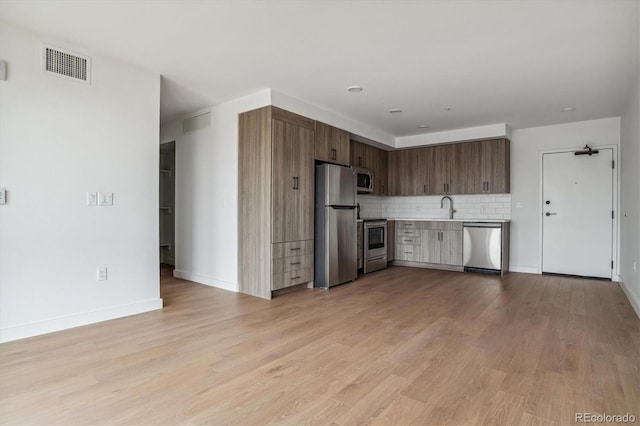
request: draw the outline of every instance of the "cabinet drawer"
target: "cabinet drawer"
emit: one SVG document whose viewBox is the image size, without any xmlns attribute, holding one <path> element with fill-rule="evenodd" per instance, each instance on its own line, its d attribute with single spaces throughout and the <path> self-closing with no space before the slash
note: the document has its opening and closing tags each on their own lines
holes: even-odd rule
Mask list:
<svg viewBox="0 0 640 426">
<path fill-rule="evenodd" d="M 399 240 L 404 237 L 419 237 L 420 233 L 420 229 L 406 228 L 397 228 L 396 231 L 396 238 Z"/>
<path fill-rule="evenodd" d="M 432 230 L 462 230 L 462 222 L 458 221 L 427 221 L 423 223 L 425 224 L 425 229 Z"/>
<path fill-rule="evenodd" d="M 404 221 L 397 221 L 396 224 L 396 229 L 420 229 L 421 225 L 421 223 L 417 221 L 406 221 L 402 220 Z"/>
<path fill-rule="evenodd" d="M 314 244 L 314 240 L 304 240 L 302 241 L 288 242 L 282 243 L 272 244 L 272 259 L 285 258 L 285 257 L 298 256 L 313 254 Z"/>
<path fill-rule="evenodd" d="M 402 236 L 398 238 L 398 244 L 403 245 L 421 245 L 421 236 L 417 235 L 413 236 Z"/>
<path fill-rule="evenodd" d="M 287 272 L 280 274 L 274 274 L 272 281 L 272 290 L 276 290 L 312 281 L 313 277 L 312 268 L 308 268 L 299 270 Z"/>
<path fill-rule="evenodd" d="M 309 254 L 310 255 L 297 256 L 293 256 L 285 258 L 273 259 L 272 262 L 272 274 L 281 274 L 287 272 L 295 271 L 303 269 L 311 268 L 313 264 L 313 255 Z"/>
<path fill-rule="evenodd" d="M 417 262 L 421 260 L 421 250 L 420 246 L 401 244 L 396 244 L 395 257 L 396 260 L 413 261 Z"/>
</svg>

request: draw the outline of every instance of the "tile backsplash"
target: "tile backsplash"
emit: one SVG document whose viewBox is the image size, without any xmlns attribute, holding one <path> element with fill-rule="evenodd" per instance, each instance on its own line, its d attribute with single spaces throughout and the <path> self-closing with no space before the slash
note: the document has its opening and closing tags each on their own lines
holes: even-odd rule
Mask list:
<svg viewBox="0 0 640 426">
<path fill-rule="evenodd" d="M 414 196 L 382 197 L 358 194 L 357 200 L 361 208 L 361 218 L 401 218 L 412 219 L 449 218 L 449 201 L 445 200 L 444 208 L 439 207 L 442 196 Z M 456 212 L 453 218 L 462 219 L 511 219 L 511 194 L 480 194 L 478 195 L 452 195 Z"/>
</svg>

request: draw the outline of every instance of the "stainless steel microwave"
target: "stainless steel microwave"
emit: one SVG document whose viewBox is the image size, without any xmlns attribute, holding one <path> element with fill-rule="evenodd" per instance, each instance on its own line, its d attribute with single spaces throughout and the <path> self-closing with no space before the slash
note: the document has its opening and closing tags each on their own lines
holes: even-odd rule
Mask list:
<svg viewBox="0 0 640 426">
<path fill-rule="evenodd" d="M 373 192 L 373 181 L 374 183 L 373 174 L 369 170 L 357 168 L 354 167 L 357 173 L 357 192 L 360 194 L 365 194 Z"/>
</svg>

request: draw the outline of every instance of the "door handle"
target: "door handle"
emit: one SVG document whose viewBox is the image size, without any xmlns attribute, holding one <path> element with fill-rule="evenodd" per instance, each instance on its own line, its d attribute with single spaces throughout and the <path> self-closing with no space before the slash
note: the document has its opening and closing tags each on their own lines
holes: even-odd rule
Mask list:
<svg viewBox="0 0 640 426">
<path fill-rule="evenodd" d="M 553 213 L 547 212 L 545 214 L 546 216 L 557 215 L 557 213 Z"/>
</svg>

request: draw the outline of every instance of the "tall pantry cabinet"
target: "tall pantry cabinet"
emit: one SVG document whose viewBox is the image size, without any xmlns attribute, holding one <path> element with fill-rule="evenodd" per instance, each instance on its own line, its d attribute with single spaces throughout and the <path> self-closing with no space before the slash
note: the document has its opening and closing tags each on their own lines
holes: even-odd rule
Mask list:
<svg viewBox="0 0 640 426">
<path fill-rule="evenodd" d="M 314 156 L 315 122 L 307 118 L 270 106 L 243 113 L 239 117 L 239 237 L 238 245 L 239 263 L 239 290 L 244 293 L 270 299 L 274 290 L 313 281 L 314 177 Z"/>
</svg>

